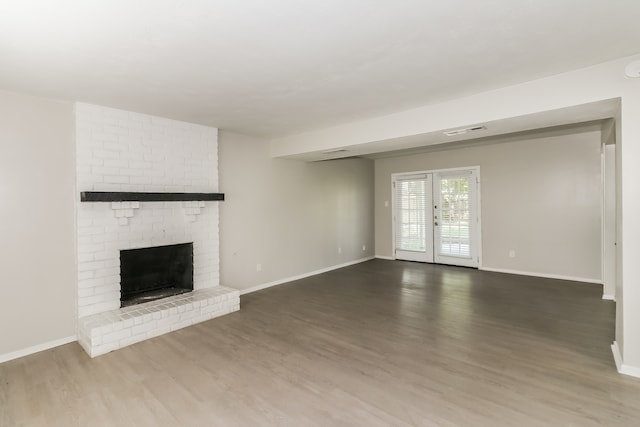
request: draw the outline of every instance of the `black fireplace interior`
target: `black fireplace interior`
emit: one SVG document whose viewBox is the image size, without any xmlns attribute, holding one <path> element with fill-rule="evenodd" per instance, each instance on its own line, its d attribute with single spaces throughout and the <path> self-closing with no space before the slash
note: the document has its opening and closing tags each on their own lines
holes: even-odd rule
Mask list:
<svg viewBox="0 0 640 427">
<path fill-rule="evenodd" d="M 150 301 L 191 291 L 193 290 L 193 243 L 186 243 L 173 245 L 125 250 L 120 251 L 121 289 L 121 306 L 123 307 Z"/>
</svg>

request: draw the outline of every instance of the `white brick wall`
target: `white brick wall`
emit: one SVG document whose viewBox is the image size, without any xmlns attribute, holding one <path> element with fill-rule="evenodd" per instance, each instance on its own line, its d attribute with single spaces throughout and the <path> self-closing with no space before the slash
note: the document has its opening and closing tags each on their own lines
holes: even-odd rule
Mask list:
<svg viewBox="0 0 640 427">
<path fill-rule="evenodd" d="M 83 191 L 207 192 L 218 192 L 217 129 L 203 126 L 93 105 L 78 103 L 76 107 L 77 193 L 78 311 L 79 318 L 120 308 L 120 278 L 119 251 L 125 249 L 193 242 L 194 256 L 194 289 L 206 289 L 219 285 L 218 202 L 181 203 L 177 202 L 146 202 L 129 204 L 80 202 L 79 193 Z"/>
</svg>

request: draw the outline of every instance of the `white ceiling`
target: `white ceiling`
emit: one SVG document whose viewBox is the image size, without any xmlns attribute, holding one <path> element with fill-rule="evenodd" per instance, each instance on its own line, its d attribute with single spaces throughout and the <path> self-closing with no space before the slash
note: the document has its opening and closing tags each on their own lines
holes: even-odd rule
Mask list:
<svg viewBox="0 0 640 427">
<path fill-rule="evenodd" d="M 279 137 L 442 101 L 579 68 L 640 52 L 640 0 L 585 1 L 581 0 L 400 0 L 396 1 L 348 0 L 125 0 L 7 0 L 0 3 L 0 88 L 43 96 L 88 102 L 200 123 L 257 136 Z"/>
</svg>

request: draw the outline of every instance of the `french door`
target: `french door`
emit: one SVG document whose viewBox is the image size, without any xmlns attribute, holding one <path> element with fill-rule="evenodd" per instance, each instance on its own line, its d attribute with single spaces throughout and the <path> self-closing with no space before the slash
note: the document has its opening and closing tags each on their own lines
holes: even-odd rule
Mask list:
<svg viewBox="0 0 640 427">
<path fill-rule="evenodd" d="M 474 267 L 478 267 L 480 239 L 479 226 L 478 181 L 478 168 L 470 168 L 429 172 L 417 174 L 398 174 L 393 176 L 394 198 L 394 250 L 396 259 Z"/>
</svg>

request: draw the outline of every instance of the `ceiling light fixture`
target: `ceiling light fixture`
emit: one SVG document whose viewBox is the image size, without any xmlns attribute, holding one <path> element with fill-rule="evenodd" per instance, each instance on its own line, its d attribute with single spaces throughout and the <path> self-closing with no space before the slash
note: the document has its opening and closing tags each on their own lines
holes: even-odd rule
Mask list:
<svg viewBox="0 0 640 427">
<path fill-rule="evenodd" d="M 322 154 L 334 154 L 343 152 L 347 152 L 349 150 L 343 149 L 332 149 L 334 150 L 330 150 L 322 152 Z"/>
<path fill-rule="evenodd" d="M 633 61 L 626 66 L 625 71 L 625 75 L 630 78 L 639 78 L 640 76 L 640 61 Z"/>
</svg>

